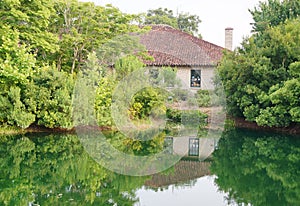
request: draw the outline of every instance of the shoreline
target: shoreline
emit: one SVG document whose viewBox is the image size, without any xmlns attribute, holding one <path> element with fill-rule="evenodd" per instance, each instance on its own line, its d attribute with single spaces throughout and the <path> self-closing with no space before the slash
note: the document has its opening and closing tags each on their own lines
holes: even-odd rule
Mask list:
<svg viewBox="0 0 300 206">
<path fill-rule="evenodd" d="M 253 122 L 246 121 L 246 120 L 240 117 L 227 116 L 226 120 L 230 120 L 233 121 L 233 126 L 237 128 L 253 130 L 254 131 L 258 131 L 273 132 L 291 135 L 300 135 L 300 124 L 295 123 L 287 127 L 276 127 L 260 126 Z M 41 126 L 35 125 L 33 125 L 29 127 L 25 129 L 24 129 L 13 127 L 9 127 L 5 126 L 4 128 L 0 128 L 0 135 L 14 135 L 30 133 L 61 133 L 72 134 L 76 133 L 76 128 L 74 127 L 69 129 L 63 128 L 48 128 Z M 110 127 L 100 126 L 82 126 L 81 129 L 87 130 L 110 131 L 114 131 L 114 129 Z"/>
<path fill-rule="evenodd" d="M 294 123 L 291 125 L 287 127 L 276 127 L 260 126 L 255 122 L 250 122 L 245 120 L 244 118 L 238 117 L 227 116 L 227 119 L 232 120 L 234 123 L 234 127 L 239 128 L 252 130 L 257 131 L 273 132 L 291 135 L 299 135 L 300 133 L 300 124 Z"/>
</svg>

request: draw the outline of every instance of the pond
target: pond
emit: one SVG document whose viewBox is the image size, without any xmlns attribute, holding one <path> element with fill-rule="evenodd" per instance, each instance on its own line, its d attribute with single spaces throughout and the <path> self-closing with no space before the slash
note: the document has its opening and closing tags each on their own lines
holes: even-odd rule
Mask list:
<svg viewBox="0 0 300 206">
<path fill-rule="evenodd" d="M 85 150 L 77 135 L 71 134 L 31 134 L 0 136 L 0 169 L 0 205 L 52 205 L 133 205 L 137 206 L 168 205 L 241 205 L 276 205 L 280 206 L 289 205 L 299 205 L 300 199 L 300 137 L 236 129 L 231 129 L 224 132 L 218 142 L 210 142 L 214 149 L 213 153 L 208 157 L 204 159 L 200 157 L 194 147 L 194 140 L 190 146 L 194 149 L 192 155 L 183 157 L 173 166 L 159 173 L 143 176 L 133 176 L 123 175 L 112 172 L 96 162 Z M 108 135 L 111 140 L 117 139 L 124 142 L 116 132 Z M 203 148 L 201 139 L 198 144 L 199 154 Z M 138 152 L 131 150 L 134 155 Z M 156 146 L 150 150 L 155 151 Z"/>
</svg>

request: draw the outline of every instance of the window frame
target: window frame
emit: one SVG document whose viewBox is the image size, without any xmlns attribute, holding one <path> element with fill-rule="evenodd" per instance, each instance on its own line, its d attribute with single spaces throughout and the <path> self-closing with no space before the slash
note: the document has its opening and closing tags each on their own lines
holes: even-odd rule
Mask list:
<svg viewBox="0 0 300 206">
<path fill-rule="evenodd" d="M 199 149 L 200 151 L 200 142 L 199 138 L 189 138 L 189 150 L 188 155 L 191 156 L 199 156 L 200 152 Z"/>
<path fill-rule="evenodd" d="M 201 73 L 202 73 L 201 69 L 191 69 L 190 72 L 190 87 L 193 88 L 201 88 L 201 81 L 202 81 L 201 77 Z"/>
</svg>

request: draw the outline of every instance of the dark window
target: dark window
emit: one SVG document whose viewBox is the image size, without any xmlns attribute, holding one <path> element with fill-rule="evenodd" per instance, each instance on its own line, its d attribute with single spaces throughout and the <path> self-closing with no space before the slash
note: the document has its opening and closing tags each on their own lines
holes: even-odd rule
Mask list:
<svg viewBox="0 0 300 206">
<path fill-rule="evenodd" d="M 190 138 L 189 141 L 189 156 L 199 156 L 199 139 L 197 138 Z"/>
<path fill-rule="evenodd" d="M 191 87 L 201 87 L 201 70 L 191 70 Z"/>
</svg>

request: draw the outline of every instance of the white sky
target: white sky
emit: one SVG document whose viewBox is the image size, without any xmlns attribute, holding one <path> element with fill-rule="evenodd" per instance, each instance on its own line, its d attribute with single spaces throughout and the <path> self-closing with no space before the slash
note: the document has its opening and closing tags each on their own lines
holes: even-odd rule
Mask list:
<svg viewBox="0 0 300 206">
<path fill-rule="evenodd" d="M 251 31 L 251 27 L 250 23 L 253 22 L 251 15 L 248 11 L 249 8 L 252 9 L 257 6 L 260 0 L 147 0 L 97 0 L 82 0 L 85 1 L 92 1 L 99 5 L 111 4 L 115 7 L 119 8 L 122 12 L 134 14 L 145 12 L 150 9 L 156 9 L 160 7 L 170 9 L 174 11 L 174 13 L 179 12 L 187 12 L 191 14 L 197 14 L 203 22 L 199 26 L 199 30 L 203 37 L 203 39 L 210 42 L 224 47 L 225 35 L 225 28 L 230 27 L 234 28 L 233 37 L 233 41 L 234 47 L 239 46 L 245 36 L 249 36 Z"/>
<path fill-rule="evenodd" d="M 164 189 L 163 191 L 154 191 L 150 189 L 147 189 L 144 187 L 136 191 L 136 194 L 140 201 L 134 205 L 136 206 L 156 206 L 165 205 L 180 206 L 184 205 L 189 206 L 199 206 L 203 205 L 208 206 L 229 206 L 229 205 L 225 199 L 228 195 L 222 192 L 218 191 L 219 190 L 214 182 L 215 176 L 205 176 L 196 180 L 195 185 L 191 186 L 188 184 L 184 185 L 186 186 L 176 187 L 173 185 L 168 186 L 168 189 Z M 230 206 L 233 205 L 235 204 L 230 204 Z"/>
</svg>

